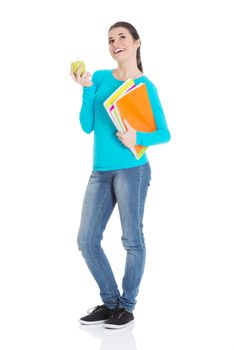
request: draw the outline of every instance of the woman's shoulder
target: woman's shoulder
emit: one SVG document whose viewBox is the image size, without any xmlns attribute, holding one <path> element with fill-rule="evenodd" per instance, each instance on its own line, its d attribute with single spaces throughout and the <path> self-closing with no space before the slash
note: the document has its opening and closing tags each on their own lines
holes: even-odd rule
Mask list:
<svg viewBox="0 0 234 350">
<path fill-rule="evenodd" d="M 155 86 L 155 81 L 153 79 L 149 78 L 149 76 L 144 74 L 143 77 L 144 82 L 147 83 L 147 84 L 155 87 L 156 85 Z"/>
<path fill-rule="evenodd" d="M 101 82 L 102 82 L 104 78 L 109 76 L 110 74 L 110 70 L 106 69 L 97 69 L 99 70 L 95 70 L 92 75 L 92 79 L 95 83 L 98 87 L 99 86 Z"/>
<path fill-rule="evenodd" d="M 157 93 L 158 90 L 156 85 L 154 81 L 149 78 L 147 77 L 149 76 L 144 75 L 143 78 L 143 82 L 146 84 L 147 88 L 153 91 L 156 91 Z"/>
<path fill-rule="evenodd" d="M 111 70 L 107 69 L 97 69 L 99 70 L 95 70 L 93 73 L 93 75 L 95 75 L 97 77 L 101 77 L 106 75 L 110 73 Z"/>
</svg>

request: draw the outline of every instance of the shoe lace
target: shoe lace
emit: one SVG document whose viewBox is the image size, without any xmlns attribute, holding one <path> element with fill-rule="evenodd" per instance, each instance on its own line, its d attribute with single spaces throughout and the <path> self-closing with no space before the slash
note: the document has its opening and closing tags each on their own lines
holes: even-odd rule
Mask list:
<svg viewBox="0 0 234 350">
<path fill-rule="evenodd" d="M 88 310 L 87 313 L 89 314 L 97 312 L 104 308 L 104 305 L 100 305 L 96 306 Z"/>
</svg>

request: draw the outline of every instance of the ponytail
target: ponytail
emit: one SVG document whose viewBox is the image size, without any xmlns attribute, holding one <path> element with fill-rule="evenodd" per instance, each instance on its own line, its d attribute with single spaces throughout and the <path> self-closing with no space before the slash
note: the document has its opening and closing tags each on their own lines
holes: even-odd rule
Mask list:
<svg viewBox="0 0 234 350">
<path fill-rule="evenodd" d="M 143 69 L 141 59 L 140 47 L 138 47 L 137 52 L 137 57 L 136 55 L 137 61 L 137 66 L 139 70 L 143 73 Z"/>
</svg>

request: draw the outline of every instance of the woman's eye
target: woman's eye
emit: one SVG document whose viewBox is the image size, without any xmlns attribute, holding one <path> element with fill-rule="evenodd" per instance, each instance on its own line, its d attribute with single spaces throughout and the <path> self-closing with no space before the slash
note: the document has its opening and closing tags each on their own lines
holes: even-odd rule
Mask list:
<svg viewBox="0 0 234 350">
<path fill-rule="evenodd" d="M 109 39 L 109 44 L 113 43 L 114 40 L 112 38 L 110 41 Z M 121 37 L 120 35 L 120 39 L 122 39 L 126 38 L 126 37 L 122 35 Z"/>
</svg>

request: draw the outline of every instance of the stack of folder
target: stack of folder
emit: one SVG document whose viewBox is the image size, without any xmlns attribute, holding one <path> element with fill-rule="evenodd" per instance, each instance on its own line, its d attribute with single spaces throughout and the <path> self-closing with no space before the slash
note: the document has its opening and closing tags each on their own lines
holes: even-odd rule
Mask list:
<svg viewBox="0 0 234 350">
<path fill-rule="evenodd" d="M 133 79 L 129 78 L 112 94 L 108 98 L 103 104 L 108 114 L 111 119 L 117 130 L 123 133 L 126 132 L 126 128 L 123 121 L 125 118 L 133 128 L 138 131 L 147 132 L 152 132 L 156 130 L 156 125 L 147 90 L 145 83 L 141 83 L 136 85 Z M 130 148 L 136 159 L 140 159 L 146 151 L 148 147 L 140 145 L 135 145 L 134 147 Z"/>
</svg>

